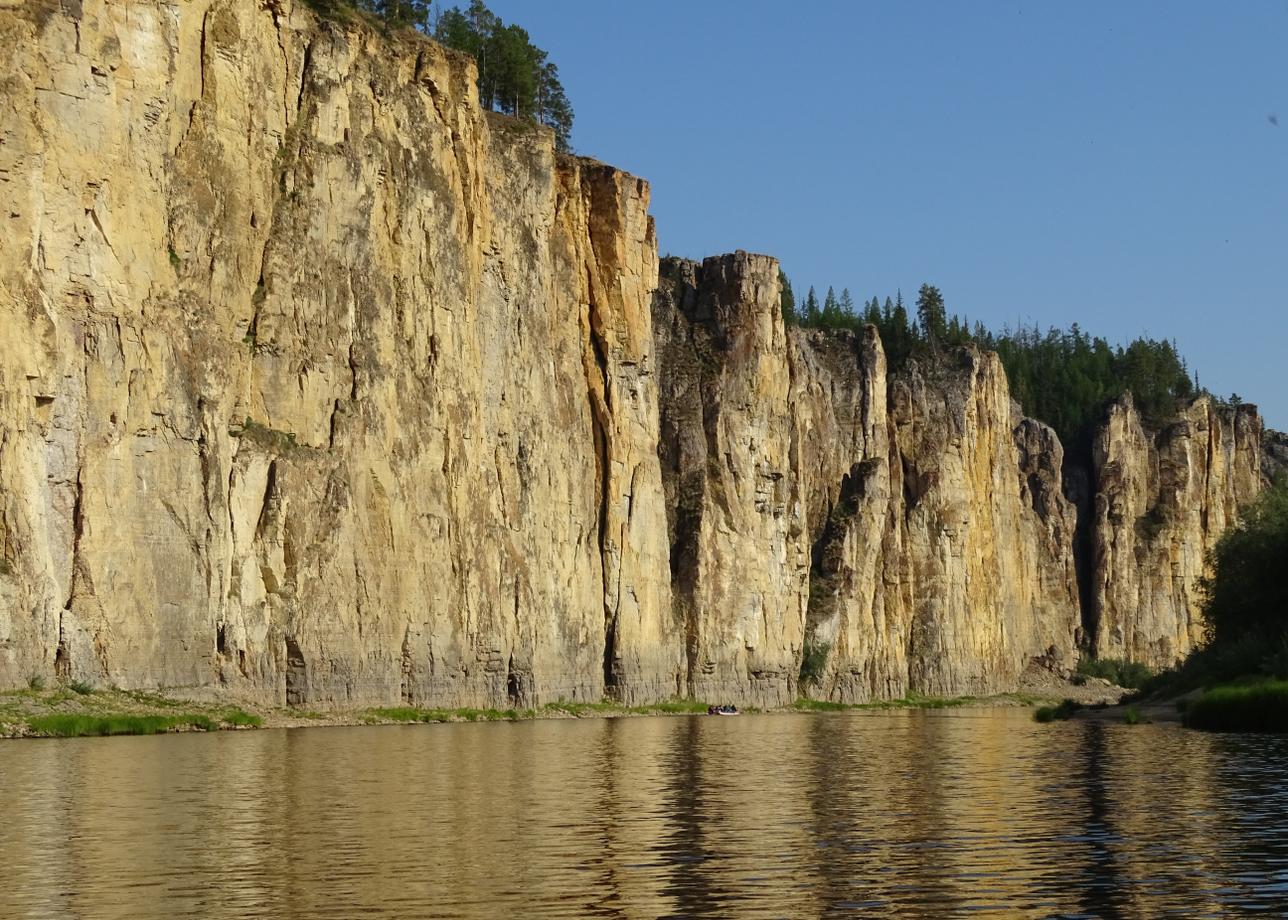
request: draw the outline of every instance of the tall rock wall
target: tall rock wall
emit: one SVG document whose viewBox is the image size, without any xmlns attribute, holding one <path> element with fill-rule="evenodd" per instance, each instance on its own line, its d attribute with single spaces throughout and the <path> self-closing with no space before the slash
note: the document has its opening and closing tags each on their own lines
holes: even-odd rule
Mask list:
<svg viewBox="0 0 1288 920">
<path fill-rule="evenodd" d="M 1092 590 L 1096 627 L 1093 646 L 1097 656 L 1135 660 L 1157 668 L 1172 665 L 1203 640 L 1200 581 L 1207 555 L 1222 532 L 1235 520 L 1240 506 L 1254 498 L 1261 488 L 1262 423 L 1254 407 L 1218 408 L 1206 396 L 1195 401 L 1157 433 L 1147 430 L 1129 395 L 1113 406 L 1094 443 L 1093 458 L 1097 488 L 1094 510 Z"/>
<path fill-rule="evenodd" d="M 604 166 L 555 156 L 549 134 L 485 115 L 477 104 L 473 63 L 420 39 L 391 39 L 325 24 L 291 2 L 83 2 L 61 15 L 33 6 L 0 9 L 1 192 L 5 245 L 0 252 L 0 547 L 0 685 L 47 673 L 127 686 L 219 687 L 284 702 L 428 701 L 466 704 L 600 698 L 608 687 L 630 701 L 683 690 L 683 636 L 672 621 L 648 313 L 658 267 L 645 183 Z"/>
<path fill-rule="evenodd" d="M 1059 490 L 1063 453 L 1051 430 L 1015 410 L 997 356 L 965 348 L 890 378 L 875 329 L 842 334 L 783 328 L 776 262 L 746 253 L 658 266 L 646 183 L 599 163 L 556 155 L 550 133 L 480 110 L 473 63 L 423 39 L 322 22 L 295 0 L 82 0 L 59 3 L 0 3 L 0 343 L 0 688 L 38 676 L 328 707 L 395 703 L 528 706 L 561 698 L 639 702 L 683 694 L 777 705 L 808 689 L 838 700 L 1009 689 L 1032 662 L 1068 668 L 1081 641 L 1073 510 Z M 1099 448 L 1094 582 L 1100 652 L 1165 661 L 1194 641 L 1193 592 L 1205 550 L 1258 485 L 1256 412 L 1224 416 L 1202 403 L 1161 438 L 1147 437 L 1128 404 L 1116 410 Z"/>
<path fill-rule="evenodd" d="M 991 692 L 1010 686 L 1035 657 L 1059 667 L 1073 664 L 1078 610 L 1072 551 L 1074 512 L 1060 493 L 1061 448 L 1051 431 L 1014 410 L 997 356 L 968 349 L 891 383 L 874 328 L 857 335 L 793 331 L 784 339 L 775 261 L 742 253 L 695 262 L 665 262 L 653 312 L 663 402 L 661 454 L 668 498 L 677 617 L 687 624 L 692 689 L 699 697 L 731 693 L 777 702 L 793 693 L 803 657 L 818 692 L 850 702 L 905 693 Z"/>
<path fill-rule="evenodd" d="M 705 699 L 739 698 L 773 706 L 793 698 L 803 639 L 809 578 L 809 552 L 792 460 L 791 382 L 785 329 L 779 314 L 778 265 L 772 258 L 741 253 L 697 263 L 667 259 L 653 307 L 661 408 L 661 456 L 666 491 L 676 619 L 685 623 L 691 695 Z"/>
</svg>

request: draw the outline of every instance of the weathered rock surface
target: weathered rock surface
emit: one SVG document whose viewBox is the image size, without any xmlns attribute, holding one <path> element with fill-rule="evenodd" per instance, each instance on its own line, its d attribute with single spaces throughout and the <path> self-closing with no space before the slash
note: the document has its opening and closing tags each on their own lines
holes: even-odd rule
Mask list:
<svg viewBox="0 0 1288 920">
<path fill-rule="evenodd" d="M 1100 657 L 1125 658 L 1158 667 L 1174 664 L 1203 639 L 1199 580 L 1204 574 L 1207 554 L 1223 531 L 1236 519 L 1239 507 L 1254 498 L 1262 486 L 1260 470 L 1262 425 L 1254 406 L 1220 409 L 1205 397 L 1196 400 L 1162 430 L 1152 434 L 1145 427 L 1129 395 L 1114 405 L 1093 446 L 1096 482 L 1092 584 L 1095 619 L 1094 649 Z"/>
<path fill-rule="evenodd" d="M 827 663 L 814 677 L 826 695 L 852 701 L 915 692 L 991 692 L 1010 685 L 1035 657 L 1064 667 L 1073 664 L 1078 611 L 1072 548 L 1074 513 L 1060 492 L 1061 448 L 1051 431 L 1014 410 L 997 356 L 969 349 L 892 384 L 893 404 L 888 412 L 885 361 L 874 328 L 861 335 L 792 331 L 786 343 L 778 303 L 777 265 L 772 259 L 740 253 L 696 263 L 668 260 L 653 310 L 662 393 L 662 458 L 668 498 L 677 616 L 687 624 L 692 688 L 700 696 L 735 693 L 760 701 L 780 701 L 795 691 L 796 670 L 808 646 Z"/>
<path fill-rule="evenodd" d="M 783 328 L 775 261 L 743 253 L 659 268 L 645 182 L 598 163 L 555 155 L 551 134 L 479 110 L 473 63 L 424 40 L 323 23 L 293 0 L 0 3 L 0 407 L 0 688 L 40 675 L 132 687 L 183 687 L 314 707 L 397 703 L 528 706 L 561 697 L 639 702 L 679 695 L 775 705 L 797 695 L 803 658 L 815 693 L 841 699 L 1004 690 L 1036 659 L 1057 670 L 1072 664 L 1080 638 L 1073 509 L 1060 492 L 1062 451 L 1050 429 L 1017 413 L 997 356 L 965 348 L 890 380 L 876 330 L 836 334 Z M 1094 577 L 1100 652 L 1163 662 L 1194 641 L 1193 587 L 1206 549 L 1258 487 L 1260 422 L 1249 408 L 1228 418 L 1202 403 L 1159 439 L 1146 436 L 1129 405 L 1119 406 L 1098 447 Z"/>
<path fill-rule="evenodd" d="M 84 3 L 64 15 L 31 7 L 0 10 L 2 103 L 0 304 L 4 434 L 0 449 L 0 685 L 48 672 L 126 686 L 222 686 L 287 702 L 426 701 L 467 704 L 601 697 L 609 683 L 627 700 L 673 694 L 683 685 L 683 634 L 673 625 L 650 355 L 656 253 L 645 183 L 598 164 L 556 158 L 549 134 L 485 116 L 477 104 L 473 63 L 419 39 L 393 40 L 319 23 L 297 3 L 196 2 Z"/>
<path fill-rule="evenodd" d="M 799 666 L 808 593 L 809 557 L 792 461 L 791 391 L 786 336 L 779 310 L 778 264 L 772 258 L 739 253 L 695 263 L 671 259 L 664 263 L 653 315 L 661 397 L 661 458 L 666 490 L 676 618 L 685 624 L 690 694 L 703 699 L 739 698 L 773 706 L 792 699 Z"/>
<path fill-rule="evenodd" d="M 1263 484 L 1269 485 L 1282 477 L 1288 477 L 1288 433 L 1266 429 L 1263 436 L 1262 471 Z"/>
</svg>

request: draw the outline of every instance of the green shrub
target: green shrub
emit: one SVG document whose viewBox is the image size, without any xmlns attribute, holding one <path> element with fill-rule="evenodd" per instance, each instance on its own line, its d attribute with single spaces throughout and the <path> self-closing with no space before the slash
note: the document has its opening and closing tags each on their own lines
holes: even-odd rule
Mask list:
<svg viewBox="0 0 1288 920">
<path fill-rule="evenodd" d="M 694 713 L 701 714 L 707 712 L 708 706 L 707 702 L 683 699 L 672 699 L 644 707 L 647 711 L 668 714 L 687 714 Z"/>
<path fill-rule="evenodd" d="M 794 705 L 795 709 L 806 711 L 832 712 L 843 711 L 854 708 L 852 705 L 825 700 L 816 700 L 803 698 L 797 700 Z"/>
<path fill-rule="evenodd" d="M 1245 684 L 1222 685 L 1211 688 L 1189 705 L 1183 715 L 1184 724 L 1189 727 L 1211 731 L 1288 732 L 1288 681 L 1271 679 Z"/>
<path fill-rule="evenodd" d="M 28 676 L 27 683 L 28 689 L 34 691 L 44 691 L 46 683 L 45 679 L 42 675 L 35 674 Z"/>
<path fill-rule="evenodd" d="M 28 718 L 28 730 L 35 734 L 53 737 L 73 737 L 127 735 L 149 735 L 189 728 L 207 731 L 217 730 L 218 725 L 207 716 L 198 714 L 171 716 L 123 714 L 105 714 L 99 715 L 59 713 Z"/>
<path fill-rule="evenodd" d="M 68 689 L 79 695 L 88 695 L 94 692 L 93 686 L 88 682 L 80 680 L 75 680 L 68 683 Z"/>
<path fill-rule="evenodd" d="M 1082 659 L 1078 665 L 1077 672 L 1084 676 L 1107 680 L 1115 685 L 1128 689 L 1140 689 L 1153 676 L 1153 672 L 1146 666 L 1140 663 L 1121 659 Z"/>
<path fill-rule="evenodd" d="M 1150 721 L 1143 716 L 1134 706 L 1128 706 L 1123 713 L 1122 719 L 1123 723 L 1129 725 L 1146 724 Z"/>
<path fill-rule="evenodd" d="M 826 671 L 826 666 L 830 649 L 830 643 L 818 643 L 810 641 L 805 644 L 799 671 L 799 682 L 802 687 L 813 686 L 818 686 L 821 682 Z"/>
<path fill-rule="evenodd" d="M 222 722 L 228 725 L 236 727 L 251 727 L 258 728 L 263 726 L 263 718 L 257 715 L 251 714 L 239 709 L 233 709 L 224 714 L 222 718 Z"/>
<path fill-rule="evenodd" d="M 1204 610 L 1210 640 L 1217 645 L 1251 636 L 1261 640 L 1263 652 L 1266 647 L 1278 647 L 1288 632 L 1288 580 L 1282 576 L 1283 561 L 1288 558 L 1288 485 L 1280 483 L 1266 490 L 1250 505 L 1242 510 L 1239 523 L 1223 532 L 1211 555 L 1212 575 L 1203 582 L 1206 599 Z"/>
<path fill-rule="evenodd" d="M 1039 722 L 1044 723 L 1067 720 L 1077 711 L 1081 708 L 1080 704 L 1070 699 L 1066 699 L 1056 706 L 1047 706 L 1038 708 L 1034 714 L 1034 719 Z"/>
</svg>

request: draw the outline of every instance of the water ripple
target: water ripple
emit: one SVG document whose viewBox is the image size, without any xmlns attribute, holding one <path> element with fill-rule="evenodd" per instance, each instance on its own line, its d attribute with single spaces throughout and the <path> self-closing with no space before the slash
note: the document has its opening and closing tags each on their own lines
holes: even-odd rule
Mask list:
<svg viewBox="0 0 1288 920">
<path fill-rule="evenodd" d="M 1035 725 L 1023 710 L 952 711 L 553 721 L 510 724 L 389 727 L 11 743 L 0 746 L 1 918 L 202 918 L 777 917 L 826 916 L 1189 917 L 1288 912 L 1288 738 L 1204 736 L 1167 726 Z"/>
</svg>

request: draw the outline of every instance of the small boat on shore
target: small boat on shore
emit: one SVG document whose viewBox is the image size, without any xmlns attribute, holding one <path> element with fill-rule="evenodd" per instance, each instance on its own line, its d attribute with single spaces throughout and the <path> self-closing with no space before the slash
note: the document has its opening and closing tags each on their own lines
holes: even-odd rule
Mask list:
<svg viewBox="0 0 1288 920">
<path fill-rule="evenodd" d="M 740 714 L 736 707 L 731 704 L 726 705 L 713 705 L 708 707 L 707 714 L 721 716 L 735 716 Z"/>
</svg>

